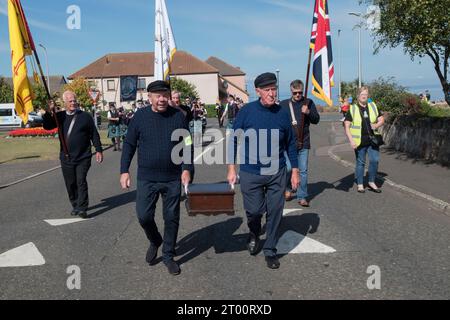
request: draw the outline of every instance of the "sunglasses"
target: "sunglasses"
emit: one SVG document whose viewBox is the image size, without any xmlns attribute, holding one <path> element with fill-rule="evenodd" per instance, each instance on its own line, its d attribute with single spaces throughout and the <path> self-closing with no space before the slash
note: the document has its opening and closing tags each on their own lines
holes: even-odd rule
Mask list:
<svg viewBox="0 0 450 320">
<path fill-rule="evenodd" d="M 300 91 L 296 92 L 292 92 L 292 95 L 295 96 L 299 95 L 303 95 L 304 92 L 303 91 Z"/>
</svg>

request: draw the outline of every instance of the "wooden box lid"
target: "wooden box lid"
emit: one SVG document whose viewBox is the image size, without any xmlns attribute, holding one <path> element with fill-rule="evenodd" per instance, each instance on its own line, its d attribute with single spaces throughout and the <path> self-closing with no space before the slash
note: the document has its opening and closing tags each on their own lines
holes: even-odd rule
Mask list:
<svg viewBox="0 0 450 320">
<path fill-rule="evenodd" d="M 219 184 L 197 184 L 189 186 L 189 190 L 186 205 L 189 216 L 194 216 L 198 214 L 211 215 L 218 215 L 222 214 L 233 215 L 235 214 L 234 205 L 234 198 L 235 192 L 228 183 L 221 183 Z"/>
</svg>

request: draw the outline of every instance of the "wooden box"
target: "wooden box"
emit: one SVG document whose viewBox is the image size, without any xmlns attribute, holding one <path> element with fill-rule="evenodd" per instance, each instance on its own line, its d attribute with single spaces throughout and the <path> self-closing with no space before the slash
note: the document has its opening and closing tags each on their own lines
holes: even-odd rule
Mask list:
<svg viewBox="0 0 450 320">
<path fill-rule="evenodd" d="M 218 215 L 225 214 L 231 216 L 235 214 L 234 205 L 234 198 L 235 192 L 228 183 L 221 183 L 219 184 L 194 184 L 189 186 L 186 204 L 187 211 L 190 216 L 195 216 L 199 214 L 206 215 Z"/>
</svg>

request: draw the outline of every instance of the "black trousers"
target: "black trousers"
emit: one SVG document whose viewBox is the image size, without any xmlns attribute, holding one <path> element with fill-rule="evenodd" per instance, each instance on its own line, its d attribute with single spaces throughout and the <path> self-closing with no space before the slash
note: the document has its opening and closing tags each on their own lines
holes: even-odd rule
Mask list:
<svg viewBox="0 0 450 320">
<path fill-rule="evenodd" d="M 278 240 L 277 234 L 283 215 L 283 211 L 285 203 L 284 193 L 286 184 L 286 168 L 282 168 L 276 175 L 270 176 L 264 176 L 256 175 L 241 171 L 240 176 L 241 189 L 243 196 L 244 204 L 244 208 L 246 212 L 248 222 L 248 226 L 251 232 L 258 236 L 261 232 L 262 227 L 260 223 L 265 212 L 266 214 L 267 226 L 266 233 L 267 237 L 263 249 L 265 256 L 276 256 L 277 252 L 276 248 Z"/>
<path fill-rule="evenodd" d="M 153 244 L 158 246 L 163 244 L 163 261 L 167 262 L 173 259 L 175 255 L 175 248 L 177 240 L 179 227 L 180 213 L 181 183 L 179 180 L 168 182 L 154 182 L 143 180 L 137 180 L 137 192 L 136 209 L 140 225 L 144 230 L 149 241 Z M 162 237 L 155 222 L 155 212 L 157 203 L 161 194 L 163 202 L 164 237 Z"/>
<path fill-rule="evenodd" d="M 87 177 L 88 172 L 91 166 L 91 158 L 87 158 L 77 163 L 73 163 L 62 161 L 61 162 L 62 171 L 65 182 L 66 187 L 70 201 L 74 210 L 83 211 L 87 211 L 89 204 L 88 188 Z"/>
</svg>

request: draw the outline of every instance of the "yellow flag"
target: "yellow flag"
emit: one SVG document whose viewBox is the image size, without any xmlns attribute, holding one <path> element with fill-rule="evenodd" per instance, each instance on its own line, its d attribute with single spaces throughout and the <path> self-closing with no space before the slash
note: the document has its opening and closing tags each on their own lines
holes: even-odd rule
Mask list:
<svg viewBox="0 0 450 320">
<path fill-rule="evenodd" d="M 12 70 L 14 89 L 14 96 L 15 108 L 17 113 L 25 124 L 28 122 L 28 114 L 33 111 L 32 98 L 32 90 L 27 76 L 26 55 L 31 55 L 34 44 L 30 34 L 21 5 L 19 0 L 8 0 L 8 9 L 9 29 L 11 52 Z"/>
</svg>

